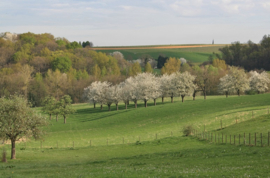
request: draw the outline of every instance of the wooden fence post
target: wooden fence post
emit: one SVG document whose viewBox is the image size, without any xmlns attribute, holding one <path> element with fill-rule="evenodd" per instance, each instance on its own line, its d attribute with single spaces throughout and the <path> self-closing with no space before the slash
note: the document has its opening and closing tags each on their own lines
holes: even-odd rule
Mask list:
<svg viewBox="0 0 270 178">
<path fill-rule="evenodd" d="M 216 132 L 215 134 L 215 144 L 216 142 Z"/>
<path fill-rule="evenodd" d="M 251 134 L 249 132 L 249 145 L 251 145 Z"/>
<path fill-rule="evenodd" d="M 108 138 L 107 140 L 107 147 L 108 145 Z"/>
<path fill-rule="evenodd" d="M 246 145 L 246 141 L 245 134 L 244 132 L 244 145 Z"/>
<path fill-rule="evenodd" d="M 73 149 L 74 147 L 74 140 L 73 142 Z"/>
<path fill-rule="evenodd" d="M 213 133 L 211 133 L 211 143 L 213 140 Z"/>
<path fill-rule="evenodd" d="M 157 138 L 157 132 L 156 134 L 156 140 Z"/>
<path fill-rule="evenodd" d="M 230 145 L 231 143 L 231 134 L 230 136 Z"/>
<path fill-rule="evenodd" d="M 235 144 L 235 134 L 234 136 L 234 146 Z"/>
</svg>

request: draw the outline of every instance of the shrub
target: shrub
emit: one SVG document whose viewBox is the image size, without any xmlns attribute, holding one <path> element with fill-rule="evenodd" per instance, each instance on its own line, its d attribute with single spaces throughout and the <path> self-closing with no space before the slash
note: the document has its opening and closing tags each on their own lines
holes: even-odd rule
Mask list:
<svg viewBox="0 0 270 178">
<path fill-rule="evenodd" d="M 193 128 L 193 126 L 191 125 L 187 125 L 189 126 L 184 126 L 183 130 L 183 134 L 186 136 L 187 136 L 191 135 Z"/>
</svg>

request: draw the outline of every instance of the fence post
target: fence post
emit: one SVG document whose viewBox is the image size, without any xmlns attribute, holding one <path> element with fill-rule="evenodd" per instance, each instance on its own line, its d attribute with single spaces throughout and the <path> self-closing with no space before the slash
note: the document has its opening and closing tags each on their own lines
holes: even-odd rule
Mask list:
<svg viewBox="0 0 270 178">
<path fill-rule="evenodd" d="M 73 149 L 74 147 L 74 140 L 73 142 Z"/>
<path fill-rule="evenodd" d="M 140 141 L 140 135 L 139 137 L 139 143 Z"/>
<path fill-rule="evenodd" d="M 269 113 L 269 106 L 268 108 L 268 115 Z"/>
<path fill-rule="evenodd" d="M 218 132 L 218 145 L 219 143 L 219 138 L 220 140 L 219 134 Z"/>
<path fill-rule="evenodd" d="M 231 134 L 230 136 L 230 145 L 231 143 Z"/>
<path fill-rule="evenodd" d="M 107 147 L 108 145 L 108 138 L 107 140 Z"/>
<path fill-rule="evenodd" d="M 237 117 L 236 119 L 236 125 L 237 123 Z"/>
<path fill-rule="evenodd" d="M 157 132 L 156 134 L 156 140 L 157 138 Z"/>
<path fill-rule="evenodd" d="M 57 150 L 58 148 L 58 140 L 57 142 Z"/>
<path fill-rule="evenodd" d="M 215 144 L 216 142 L 216 132 L 215 134 Z"/>
<path fill-rule="evenodd" d="M 235 134 L 234 136 L 234 146 L 235 144 Z"/>
<path fill-rule="evenodd" d="M 90 141 L 90 147 L 91 145 L 91 139 Z"/>
<path fill-rule="evenodd" d="M 171 132 L 171 137 L 173 134 L 171 130 Z M 195 133 L 193 134 L 196 134 L 196 131 L 194 131 Z"/>
<path fill-rule="evenodd" d="M 245 134 L 244 132 L 244 145 L 246 145 L 246 141 Z"/>
<path fill-rule="evenodd" d="M 211 143 L 213 140 L 213 133 L 211 133 Z"/>
<path fill-rule="evenodd" d="M 226 136 L 225 140 L 226 138 L 226 145 L 227 143 L 227 133 Z"/>
<path fill-rule="evenodd" d="M 263 147 L 262 134 L 261 132 L 261 147 Z"/>
<path fill-rule="evenodd" d="M 124 145 L 124 136 L 122 140 L 123 142 Z"/>
<path fill-rule="evenodd" d="M 205 123 L 204 125 L 204 133 L 205 131 Z"/>
<path fill-rule="evenodd" d="M 251 145 L 251 134 L 249 132 L 249 145 Z"/>
</svg>

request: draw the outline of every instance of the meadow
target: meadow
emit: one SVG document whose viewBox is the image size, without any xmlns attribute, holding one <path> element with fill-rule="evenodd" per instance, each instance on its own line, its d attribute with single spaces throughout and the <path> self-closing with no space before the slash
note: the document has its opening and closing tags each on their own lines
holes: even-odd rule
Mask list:
<svg viewBox="0 0 270 178">
<path fill-rule="evenodd" d="M 184 58 L 188 60 L 189 61 L 196 63 L 201 63 L 207 61 L 209 56 L 214 52 L 216 53 L 220 53 L 218 48 L 222 48 L 226 45 L 211 45 L 213 46 L 200 45 L 200 47 L 177 48 L 170 48 L 174 46 L 167 45 L 169 46 L 151 46 L 149 47 L 162 47 L 159 49 L 150 48 L 148 47 L 150 46 L 139 47 L 136 47 L 141 49 L 134 49 L 134 47 L 130 47 L 128 50 L 129 47 L 121 48 L 123 47 L 117 47 L 113 49 L 110 49 L 110 47 L 98 48 L 97 49 L 93 48 L 94 50 L 106 53 L 111 53 L 115 51 L 120 51 L 124 56 L 126 60 L 133 60 L 138 59 L 143 55 L 147 54 L 149 55 L 155 59 L 157 59 L 159 55 L 163 55 L 169 57 Z M 189 45 L 187 46 L 191 46 L 193 45 Z"/>
<path fill-rule="evenodd" d="M 51 120 L 47 129 L 47 136 L 41 141 L 28 140 L 17 143 L 17 160 L 8 159 L 8 163 L 0 163 L 0 177 L 265 177 L 269 175 L 270 152 L 266 136 L 269 131 L 270 118 L 268 111 L 270 94 L 259 94 L 261 95 L 232 96 L 227 97 L 223 96 L 208 96 L 206 101 L 199 95 L 194 102 L 191 97 L 186 99 L 183 104 L 178 97 L 172 104 L 168 97 L 163 104 L 159 99 L 156 107 L 151 100 L 146 109 L 141 102 L 136 110 L 131 102 L 126 111 L 121 103 L 118 112 L 113 105 L 111 113 L 107 111 L 107 107 L 94 109 L 91 104 L 79 104 L 73 105 L 77 112 L 69 116 L 65 125 L 61 118 L 58 122 Z M 244 145 L 243 143 L 235 145 L 208 141 L 194 136 L 183 136 L 183 126 L 192 125 L 194 129 L 201 132 L 205 131 L 217 134 L 226 134 L 234 135 L 246 133 L 264 133 L 264 146 Z M 6 148 L 9 157 L 10 151 L 10 144 L 0 146 Z M 223 129 L 219 128 L 222 119 Z"/>
</svg>

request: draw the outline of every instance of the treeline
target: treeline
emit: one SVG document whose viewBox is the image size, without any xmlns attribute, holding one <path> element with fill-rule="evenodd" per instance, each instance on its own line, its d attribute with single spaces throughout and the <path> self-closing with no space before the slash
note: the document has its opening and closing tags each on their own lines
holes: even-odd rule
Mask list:
<svg viewBox="0 0 270 178">
<path fill-rule="evenodd" d="M 270 69 L 270 35 L 266 36 L 266 34 L 262 39 L 259 44 L 254 43 L 250 41 L 246 44 L 242 44 L 238 42 L 233 43 L 229 46 L 219 49 L 222 53 L 220 59 L 223 59 L 228 65 L 235 66 L 240 66 L 249 71 L 251 70 L 255 70 L 256 69 L 261 70 L 261 69 L 269 71 Z"/>
<path fill-rule="evenodd" d="M 121 53 L 116 52 L 109 55 L 99 52 L 94 51 L 89 47 L 93 44 L 87 41 L 81 44 L 75 41 L 71 42 L 64 38 L 56 38 L 52 35 L 47 33 L 43 34 L 34 34 L 29 32 L 24 34 L 16 35 L 16 39 L 8 40 L 0 37 L 0 97 L 16 94 L 22 94 L 32 102 L 34 106 L 40 106 L 42 100 L 47 96 L 52 96 L 58 99 L 65 95 L 70 95 L 74 102 L 83 102 L 81 96 L 83 89 L 94 81 L 99 80 L 109 81 L 113 83 L 118 83 L 124 80 L 127 76 L 134 75 L 142 70 L 136 65 L 126 61 Z"/>
</svg>

